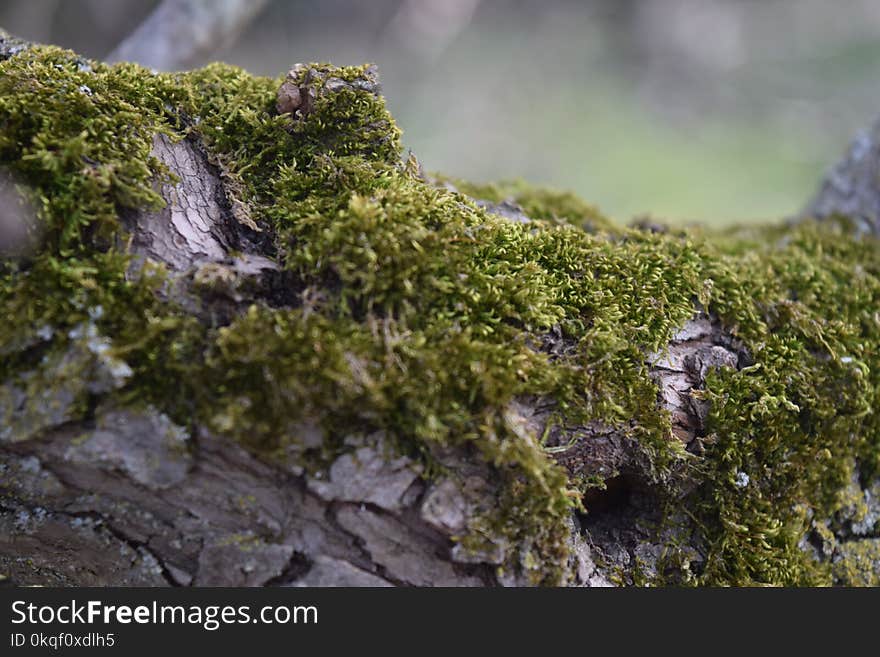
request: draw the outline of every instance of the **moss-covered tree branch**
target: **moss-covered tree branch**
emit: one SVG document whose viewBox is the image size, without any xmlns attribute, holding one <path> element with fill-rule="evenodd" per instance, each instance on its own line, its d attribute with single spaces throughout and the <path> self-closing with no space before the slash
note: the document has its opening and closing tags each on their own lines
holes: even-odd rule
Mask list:
<svg viewBox="0 0 880 657">
<path fill-rule="evenodd" d="M 476 185 L 424 174 L 414 157 L 402 160 L 398 129 L 384 106 L 373 67 L 296 66 L 284 79 L 259 78 L 219 63 L 187 74 L 156 74 L 134 65 L 87 62 L 66 51 L 0 43 L 0 163 L 34 209 L 31 249 L 7 254 L 0 266 L 0 307 L 8 320 L 0 329 L 0 523 L 0 571 L 23 583 L 268 584 L 876 584 L 880 575 L 880 427 L 874 410 L 880 388 L 880 263 L 876 239 L 857 230 L 857 216 L 709 232 L 618 226 L 575 197 L 522 184 Z"/>
</svg>

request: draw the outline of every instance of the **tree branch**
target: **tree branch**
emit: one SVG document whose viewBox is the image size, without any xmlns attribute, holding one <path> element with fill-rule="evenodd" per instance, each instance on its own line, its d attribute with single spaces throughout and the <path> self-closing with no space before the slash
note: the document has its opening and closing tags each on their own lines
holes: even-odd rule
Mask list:
<svg viewBox="0 0 880 657">
<path fill-rule="evenodd" d="M 175 70 L 192 65 L 233 42 L 247 25 L 266 5 L 267 0 L 163 0 L 150 16 L 130 35 L 123 40 L 106 58 L 107 62 L 130 61 L 158 70 Z"/>
</svg>

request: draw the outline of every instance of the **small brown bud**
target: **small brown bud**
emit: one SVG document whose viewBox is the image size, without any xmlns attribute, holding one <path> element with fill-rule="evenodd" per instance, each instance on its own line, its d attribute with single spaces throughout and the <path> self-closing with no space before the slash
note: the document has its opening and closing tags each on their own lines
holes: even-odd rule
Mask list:
<svg viewBox="0 0 880 657">
<path fill-rule="evenodd" d="M 302 96 L 299 88 L 293 81 L 288 78 L 280 87 L 277 94 L 276 108 L 279 114 L 293 114 L 302 104 Z"/>
</svg>

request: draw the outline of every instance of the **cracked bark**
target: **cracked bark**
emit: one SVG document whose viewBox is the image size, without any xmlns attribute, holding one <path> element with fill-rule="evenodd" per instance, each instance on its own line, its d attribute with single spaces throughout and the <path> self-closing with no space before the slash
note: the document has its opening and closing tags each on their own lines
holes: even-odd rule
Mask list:
<svg viewBox="0 0 880 657">
<path fill-rule="evenodd" d="M 135 410 L 98 405 L 90 422 L 74 422 L 66 412 L 74 393 L 59 398 L 44 400 L 33 417 L 13 405 L 5 414 L 13 429 L 0 444 L 3 480 L 0 544 L 0 568 L 20 583 L 95 585 L 475 585 L 524 585 L 524 576 L 495 572 L 513 547 L 499 539 L 483 552 L 466 552 L 453 543 L 471 517 L 490 506 L 496 492 L 487 466 L 475 463 L 463 449 L 442 456 L 454 476 L 428 482 L 417 463 L 391 452 L 382 434 L 346 437 L 354 451 L 339 457 L 322 477 L 264 462 L 235 444 L 200 427 L 178 427 L 155 409 Z M 160 185 L 167 208 L 124 216 L 136 262 L 164 262 L 174 274 L 170 291 L 197 315 L 205 311 L 196 282 L 201 278 L 226 281 L 230 293 L 215 302 L 227 317 L 241 311 L 252 298 L 264 295 L 278 266 L 259 246 L 258 233 L 234 216 L 219 174 L 196 143 L 156 137 L 153 151 L 179 177 L 179 183 Z M 647 534 L 637 523 L 651 507 L 647 465 L 636 444 L 619 427 L 589 426 L 554 429 L 547 442 L 556 459 L 570 471 L 638 482 L 644 501 L 598 523 L 572 518 L 571 584 L 606 585 L 610 570 L 643 551 Z M 695 318 L 675 337 L 667 356 L 646 355 L 662 391 L 661 403 L 674 413 L 679 437 L 687 443 L 696 439 L 704 412 L 688 396 L 712 366 L 735 366 L 740 361 L 719 326 L 695 310 Z M 542 435 L 553 400 L 520 400 L 508 408 L 508 420 L 533 435 Z M 91 388 L 97 396 L 125 382 L 106 373 L 113 364 L 97 362 Z M 569 347 L 552 333 L 538 348 L 559 354 Z"/>
<path fill-rule="evenodd" d="M 487 468 L 462 449 L 448 451 L 441 459 L 455 475 L 429 480 L 415 461 L 392 453 L 383 434 L 346 436 L 352 451 L 339 457 L 325 473 L 305 473 L 301 468 L 265 462 L 230 440 L 201 426 L 179 427 L 155 409 L 118 408 L 100 403 L 101 395 L 124 383 L 127 374 L 121 364 L 103 360 L 74 344 L 66 359 L 92 358 L 91 380 L 83 383 L 99 401 L 89 421 L 75 420 L 67 411 L 73 397 L 63 385 L 34 412 L 11 383 L 0 388 L 0 570 L 18 583 L 51 585 L 248 586 L 525 585 L 525 576 L 496 569 L 516 547 L 497 539 L 484 552 L 464 552 L 453 540 L 481 510 L 489 507 L 497 492 Z M 235 194 L 199 143 L 155 137 L 153 152 L 179 179 L 178 184 L 157 183 L 167 206 L 159 212 L 130 212 L 121 217 L 135 261 L 132 277 L 145 261 L 163 262 L 174 273 L 168 292 L 199 318 L 231 318 L 258 297 L 276 305 L 289 305 L 296 294 L 296 281 L 285 280 L 262 234 L 235 202 Z M 657 518 L 656 489 L 645 454 L 621 426 L 592 425 L 557 427 L 547 432 L 548 453 L 572 473 L 604 479 L 609 491 L 586 499 L 590 515 L 571 518 L 570 585 L 608 586 L 615 571 L 637 560 L 649 570 L 657 564 L 663 547 L 647 528 Z M 698 308 L 661 354 L 645 354 L 645 362 L 659 389 L 658 407 L 671 413 L 675 437 L 693 452 L 701 450 L 707 407 L 695 396 L 713 367 L 747 367 L 750 356 L 714 318 Z M 880 158 L 874 134 L 831 173 L 810 214 L 858 213 L 876 233 L 880 191 L 875 172 Z M 554 400 L 521 398 L 507 409 L 509 422 L 532 436 L 544 435 Z M 559 356 L 572 346 L 552 330 L 536 348 Z M 484 207 L 513 221 L 530 221 L 517 205 L 505 202 Z M 700 542 L 688 535 L 693 563 L 701 560 Z M 207 301 L 202 289 L 205 282 L 224 292 Z M 693 530 L 684 519 L 667 531 L 687 534 Z M 21 44 L 7 40 L 0 44 L 0 57 Z M 42 376 L 64 371 L 50 363 Z M 83 327 L 84 339 L 101 339 Z"/>
</svg>

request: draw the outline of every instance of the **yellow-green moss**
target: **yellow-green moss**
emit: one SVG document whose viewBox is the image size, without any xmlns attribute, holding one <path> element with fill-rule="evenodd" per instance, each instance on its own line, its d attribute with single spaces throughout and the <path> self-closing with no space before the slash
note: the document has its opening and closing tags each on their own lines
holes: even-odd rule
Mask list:
<svg viewBox="0 0 880 657">
<path fill-rule="evenodd" d="M 438 174 L 437 181 L 450 183 L 460 192 L 474 198 L 496 203 L 510 201 L 522 207 L 526 215 L 533 219 L 556 222 L 563 222 L 578 226 L 590 232 L 603 231 L 615 232 L 615 227 L 612 221 L 601 213 L 596 207 L 587 203 L 571 192 L 534 186 L 523 180 L 511 180 L 485 184 L 480 184 Z"/>
<path fill-rule="evenodd" d="M 840 546 L 840 557 L 833 565 L 834 574 L 838 581 L 847 586 L 875 587 L 880 586 L 880 538 L 849 541 Z"/>
<path fill-rule="evenodd" d="M 699 582 L 741 584 L 803 584 L 830 581 L 832 572 L 797 546 L 813 518 L 830 518 L 841 506 L 840 493 L 857 465 L 863 477 L 880 471 L 880 427 L 875 413 L 880 387 L 880 253 L 874 240 L 853 240 L 844 221 L 698 237 L 650 234 L 616 227 L 574 196 L 516 185 L 456 187 L 487 201 L 515 200 L 537 221 L 525 225 L 488 214 L 462 194 L 428 183 L 400 161 L 399 131 L 379 98 L 354 88 L 323 94 L 305 119 L 274 115 L 277 79 L 253 77 L 237 68 L 216 64 L 190 73 L 156 75 L 132 65 L 83 64 L 69 52 L 42 47 L 0 62 L 0 163 L 34 191 L 45 233 L 38 252 L 0 264 L 0 313 L 21 319 L 0 326 L 1 378 L 15 380 L 47 354 L 65 352 L 72 328 L 90 320 L 134 373 L 113 396 L 153 404 L 180 422 L 206 424 L 269 456 L 288 453 L 302 420 L 317 418 L 329 439 L 320 452 L 302 455 L 314 466 L 340 453 L 345 433 L 383 429 L 402 450 L 431 464 L 437 447 L 462 444 L 491 465 L 503 492 L 496 512 L 475 524 L 524 547 L 518 561 L 537 582 L 554 583 L 564 578 L 569 513 L 588 482 L 557 467 L 536 439 L 509 425 L 505 410 L 519 396 L 557 399 L 559 422 L 601 421 L 633 435 L 651 458 L 658 484 L 673 470 L 698 481 L 686 497 L 673 500 L 698 526 L 711 549 Z M 160 295 L 163 272 L 127 280 L 124 240 L 113 240 L 120 210 L 159 203 L 151 181 L 166 174 L 149 153 L 153 133 L 201 138 L 251 206 L 252 215 L 274 239 L 279 260 L 304 289 L 302 306 L 276 309 L 258 302 L 224 328 L 205 326 Z M 717 315 L 746 346 L 755 364 L 740 371 L 715 371 L 702 394 L 712 402 L 707 450 L 702 457 L 687 456 L 674 438 L 647 371 L 646 354 L 661 350 L 698 304 Z M 555 358 L 534 348 L 555 326 L 577 349 Z M 365 72 L 360 66 L 333 70 L 322 64 L 317 70 L 352 82 Z"/>
</svg>

